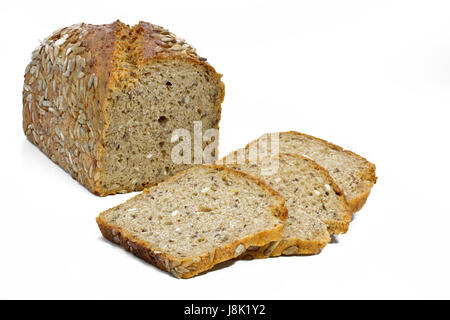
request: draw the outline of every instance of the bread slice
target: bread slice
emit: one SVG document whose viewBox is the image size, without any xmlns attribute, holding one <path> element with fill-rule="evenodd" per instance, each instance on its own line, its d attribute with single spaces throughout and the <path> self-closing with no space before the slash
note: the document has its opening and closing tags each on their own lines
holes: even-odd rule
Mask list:
<svg viewBox="0 0 450 320">
<path fill-rule="evenodd" d="M 287 255 L 298 254 L 311 254 L 318 253 L 330 240 L 329 233 L 337 234 L 346 232 L 351 219 L 351 215 L 342 192 L 325 170 L 313 161 L 299 155 L 283 154 L 273 157 L 267 157 L 254 162 L 248 160 L 248 151 L 244 162 L 239 160 L 238 152 L 234 152 L 221 161 L 232 169 L 238 170 L 257 177 L 261 179 L 272 188 L 281 194 L 286 200 L 286 206 L 288 210 L 288 217 L 286 221 L 282 239 L 275 244 L 246 253 L 254 257 L 264 257 L 268 255 L 277 256 L 283 254 Z"/>
<path fill-rule="evenodd" d="M 261 246 L 281 238 L 287 211 L 282 197 L 258 179 L 225 167 L 209 165 L 195 167 L 180 173 L 120 205 L 101 213 L 96 220 L 104 237 L 122 246 L 144 260 L 170 273 L 178 278 L 189 278 L 211 268 L 216 264 L 237 257 L 249 247 Z"/>
<path fill-rule="evenodd" d="M 279 152 L 297 154 L 304 156 L 313 160 L 328 171 L 330 175 L 343 191 L 352 213 L 358 211 L 365 203 L 377 178 L 375 172 L 376 166 L 364 158 L 350 151 L 321 139 L 311 136 L 293 131 L 279 133 Z M 260 146 L 266 143 L 270 146 L 271 140 L 270 134 L 265 134 L 256 140 L 250 143 L 247 147 L 258 144 Z"/>
<path fill-rule="evenodd" d="M 171 150 L 180 143 L 173 132 L 182 128 L 187 132 L 186 136 L 193 140 L 196 123 L 200 137 L 210 129 L 216 133 L 214 142 L 218 141 L 218 132 L 224 89 L 220 74 L 185 41 L 162 27 L 149 23 L 141 22 L 131 27 L 119 21 L 105 25 L 77 24 L 58 30 L 42 41 L 40 46 L 32 53 L 32 59 L 25 71 L 23 93 L 23 130 L 30 141 L 35 144 L 50 158 L 92 192 L 102 196 L 110 194 L 142 190 L 192 166 L 195 160 L 193 156 L 182 162 L 172 161 Z M 218 156 L 213 151 L 210 158 L 206 153 L 204 161 L 196 161 L 195 164 L 214 162 Z M 203 151 L 211 142 L 199 141 Z"/>
</svg>

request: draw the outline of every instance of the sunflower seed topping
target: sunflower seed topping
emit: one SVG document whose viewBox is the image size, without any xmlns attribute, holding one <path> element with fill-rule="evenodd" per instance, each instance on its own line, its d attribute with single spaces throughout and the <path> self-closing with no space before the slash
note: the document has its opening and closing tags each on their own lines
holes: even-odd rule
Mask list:
<svg viewBox="0 0 450 320">
<path fill-rule="evenodd" d="M 94 79 L 96 78 L 95 74 L 91 74 L 88 82 L 88 90 L 90 90 L 94 83 Z"/>
</svg>

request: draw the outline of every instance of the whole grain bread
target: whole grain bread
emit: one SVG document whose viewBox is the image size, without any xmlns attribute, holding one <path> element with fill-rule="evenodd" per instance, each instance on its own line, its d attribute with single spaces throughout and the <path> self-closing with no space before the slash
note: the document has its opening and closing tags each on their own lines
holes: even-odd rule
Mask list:
<svg viewBox="0 0 450 320">
<path fill-rule="evenodd" d="M 343 192 L 352 213 L 359 211 L 365 203 L 377 178 L 375 172 L 376 166 L 364 158 L 348 150 L 345 150 L 341 147 L 321 139 L 294 131 L 274 133 L 279 136 L 277 149 L 282 153 L 298 154 L 313 160 L 328 171 L 330 175 Z M 264 135 L 247 145 L 247 149 L 253 146 L 259 147 L 266 145 L 269 151 L 273 133 Z"/>
<path fill-rule="evenodd" d="M 141 190 L 191 166 L 192 160 L 188 163 L 174 163 L 171 159 L 171 151 L 177 140 L 171 135 L 174 129 L 185 128 L 193 135 L 193 124 L 196 120 L 201 126 L 202 133 L 209 129 L 218 129 L 224 92 L 224 87 L 221 77 L 205 59 L 196 54 L 196 50 L 182 39 L 162 27 L 150 23 L 142 22 L 132 27 L 117 21 L 106 25 L 79 24 L 57 30 L 40 44 L 32 53 L 32 59 L 25 71 L 23 93 L 23 130 L 30 141 L 35 144 L 54 161 L 92 192 L 101 196 L 110 194 Z M 213 149 L 210 162 L 218 156 Z"/>
<path fill-rule="evenodd" d="M 122 204 L 100 214 L 97 218 L 98 225 L 104 237 L 122 246 L 141 258 L 179 278 L 189 278 L 209 269 L 216 264 L 240 256 L 248 247 L 263 246 L 281 238 L 287 212 L 283 198 L 261 181 L 249 175 L 224 167 L 209 165 L 203 165 L 181 172 Z"/>
<path fill-rule="evenodd" d="M 351 219 L 351 214 L 342 192 L 327 172 L 315 162 L 299 155 L 281 154 L 277 156 L 263 158 L 253 162 L 249 160 L 248 151 L 244 149 L 245 161 L 239 158 L 239 150 L 218 161 L 231 168 L 258 177 L 285 198 L 288 211 L 288 217 L 286 221 L 282 239 L 261 248 L 255 248 L 247 251 L 245 255 L 252 257 L 262 258 L 269 255 L 274 256 L 300 254 L 314 254 L 319 252 L 330 240 L 329 234 L 346 233 Z"/>
</svg>

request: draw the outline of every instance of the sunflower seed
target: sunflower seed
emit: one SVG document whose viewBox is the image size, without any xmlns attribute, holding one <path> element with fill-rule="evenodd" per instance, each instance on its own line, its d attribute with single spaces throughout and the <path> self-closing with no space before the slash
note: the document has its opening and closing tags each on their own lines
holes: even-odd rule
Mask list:
<svg viewBox="0 0 450 320">
<path fill-rule="evenodd" d="M 64 35 L 53 43 L 55 44 L 53 45 L 60 46 L 65 43 L 65 42 L 69 36 L 70 35 L 66 34 Z"/>
<path fill-rule="evenodd" d="M 181 45 L 177 44 L 176 44 L 172 46 L 170 50 L 173 51 L 180 51 L 184 49 Z"/>
<path fill-rule="evenodd" d="M 38 67 L 36 66 L 32 66 L 30 69 L 30 74 L 34 74 L 38 71 Z"/>
<path fill-rule="evenodd" d="M 236 248 L 234 253 L 234 257 L 237 257 L 242 254 L 245 250 L 245 246 L 243 244 L 239 244 Z"/>
<path fill-rule="evenodd" d="M 296 246 L 292 246 L 287 248 L 281 253 L 284 255 L 294 255 L 298 253 L 298 247 Z"/>
<path fill-rule="evenodd" d="M 95 74 L 91 74 L 88 82 L 88 89 L 89 91 L 94 83 Z"/>
<path fill-rule="evenodd" d="M 269 246 L 265 249 L 264 254 L 264 255 L 268 256 L 271 255 L 274 250 L 278 245 L 281 242 L 279 241 L 273 241 L 275 242 L 271 242 Z"/>
<path fill-rule="evenodd" d="M 89 169 L 88 176 L 91 178 L 93 178 L 93 165 L 91 165 Z"/>
<path fill-rule="evenodd" d="M 59 116 L 58 112 L 56 111 L 57 110 L 51 107 L 50 107 L 47 109 L 57 117 Z"/>
<path fill-rule="evenodd" d="M 37 143 L 39 139 L 37 138 L 39 138 L 36 132 L 33 130 L 32 133 L 34 139 L 36 143 Z"/>
<path fill-rule="evenodd" d="M 68 63 L 67 67 L 67 71 L 71 72 L 70 73 L 74 71 L 75 67 L 75 59 L 73 58 L 69 60 Z"/>
<path fill-rule="evenodd" d="M 86 65 L 86 60 L 82 57 L 78 55 L 76 57 L 76 62 L 77 70 L 82 71 L 83 71 Z"/>
</svg>

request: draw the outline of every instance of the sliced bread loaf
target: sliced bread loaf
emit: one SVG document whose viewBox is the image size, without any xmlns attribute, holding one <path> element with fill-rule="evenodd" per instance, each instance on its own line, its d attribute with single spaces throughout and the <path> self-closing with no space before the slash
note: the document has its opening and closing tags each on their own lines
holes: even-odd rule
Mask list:
<svg viewBox="0 0 450 320">
<path fill-rule="evenodd" d="M 313 161 L 298 155 L 284 154 L 274 157 L 263 158 L 254 163 L 248 160 L 248 151 L 245 162 L 239 160 L 238 153 L 234 152 L 222 160 L 224 164 L 232 168 L 260 178 L 285 198 L 288 211 L 288 217 L 286 221 L 282 239 L 268 246 L 246 252 L 253 257 L 263 257 L 268 255 L 277 256 L 283 254 L 287 255 L 298 254 L 311 254 L 318 253 L 330 240 L 329 233 L 339 234 L 347 231 L 351 216 L 346 202 L 342 192 L 327 172 Z M 266 170 L 271 167 L 274 170 Z"/>
<path fill-rule="evenodd" d="M 139 257 L 170 273 L 179 278 L 189 278 L 211 268 L 216 264 L 236 257 L 243 253 L 248 247 L 265 245 L 281 238 L 287 213 L 283 198 L 257 178 L 221 166 L 206 165 L 195 167 L 180 173 L 120 205 L 101 213 L 96 220 L 104 237 L 122 246 Z"/>
<path fill-rule="evenodd" d="M 328 171 L 331 176 L 343 191 L 352 213 L 358 211 L 365 203 L 370 193 L 371 189 L 376 182 L 375 165 L 371 163 L 364 158 L 350 151 L 321 139 L 301 133 L 292 131 L 279 133 L 279 152 L 286 153 L 298 154 L 313 160 Z M 264 145 L 266 142 L 270 146 L 271 141 L 270 134 L 266 134 L 247 145 L 247 149 L 250 145 Z"/>
<path fill-rule="evenodd" d="M 171 150 L 178 141 L 172 134 L 175 129 L 184 128 L 194 137 L 194 123 L 198 123 L 200 135 L 211 129 L 218 129 L 224 92 L 224 86 L 220 76 L 206 60 L 198 55 L 193 47 L 164 28 L 150 23 L 142 22 L 132 27 L 118 21 L 105 25 L 78 24 L 58 30 L 41 42 L 40 46 L 32 53 L 32 59 L 25 71 L 23 93 L 23 128 L 27 137 L 55 162 L 91 191 L 102 196 L 110 194 L 137 191 L 161 181 L 191 166 L 194 161 L 175 163 L 171 157 Z M 214 162 L 217 155 L 211 154 L 211 159 L 205 159 L 205 163 Z M 200 142 L 204 150 L 208 142 Z"/>
</svg>

